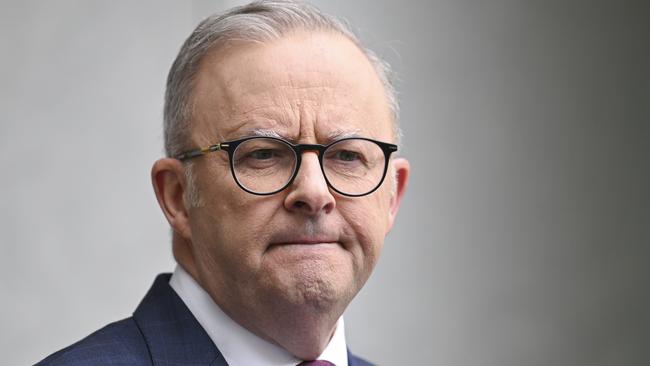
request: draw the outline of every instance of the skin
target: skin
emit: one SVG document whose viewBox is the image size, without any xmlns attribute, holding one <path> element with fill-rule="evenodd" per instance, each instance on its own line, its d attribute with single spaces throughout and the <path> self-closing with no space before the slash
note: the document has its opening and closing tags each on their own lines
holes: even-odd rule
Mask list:
<svg viewBox="0 0 650 366">
<path fill-rule="evenodd" d="M 216 152 L 194 160 L 194 176 L 202 204 L 194 208 L 185 198 L 187 185 L 182 162 L 168 158 L 158 160 L 152 168 L 152 179 L 159 203 L 172 228 L 175 258 L 211 296 L 221 309 L 237 322 L 259 336 L 282 347 L 301 359 L 314 359 L 324 350 L 335 329 L 336 321 L 367 280 L 379 258 L 385 237 L 393 225 L 408 180 L 409 163 L 400 157 L 392 159 L 387 177 L 395 173 L 397 180 L 388 179 L 372 194 L 357 198 L 341 196 L 329 190 L 322 174 L 315 152 L 306 152 L 296 179 L 287 189 L 271 196 L 255 196 L 240 189 L 232 178 L 226 152 Z M 352 42 L 336 34 L 299 32 L 264 44 L 240 42 L 221 47 L 205 57 L 201 65 L 194 91 L 195 104 L 191 148 L 249 136 L 256 128 L 274 132 L 292 142 L 326 144 L 342 134 L 353 134 L 383 141 L 394 141 L 391 116 L 381 83 L 368 60 Z"/>
</svg>

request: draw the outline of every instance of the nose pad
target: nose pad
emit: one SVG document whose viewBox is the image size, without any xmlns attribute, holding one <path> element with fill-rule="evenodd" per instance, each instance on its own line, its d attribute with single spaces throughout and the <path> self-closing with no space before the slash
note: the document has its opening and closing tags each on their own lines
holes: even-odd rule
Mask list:
<svg viewBox="0 0 650 366">
<path fill-rule="evenodd" d="M 330 190 L 320 165 L 318 154 L 312 151 L 308 151 L 303 153 L 301 164 L 294 180 L 289 188 L 289 193 L 285 199 L 285 209 L 292 211 L 300 211 L 307 214 L 314 215 L 323 212 L 327 213 L 334 209 L 335 205 L 335 200 Z"/>
</svg>

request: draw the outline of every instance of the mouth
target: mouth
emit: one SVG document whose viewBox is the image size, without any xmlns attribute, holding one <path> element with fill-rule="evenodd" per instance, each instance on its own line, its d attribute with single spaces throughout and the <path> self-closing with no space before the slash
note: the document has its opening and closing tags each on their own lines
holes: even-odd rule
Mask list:
<svg viewBox="0 0 650 366">
<path fill-rule="evenodd" d="M 299 260 L 315 260 L 319 261 L 326 260 L 331 260 L 334 256 L 339 257 L 344 247 L 340 242 L 334 241 L 312 240 L 292 240 L 294 241 L 280 242 L 271 244 L 267 249 L 266 254 L 279 255 L 285 266 L 292 262 L 285 262 L 291 258 Z"/>
<path fill-rule="evenodd" d="M 272 241 L 266 250 L 272 251 L 277 250 L 285 251 L 312 252 L 319 252 L 342 248 L 343 245 L 338 238 L 334 238 L 330 236 L 325 237 L 315 236 L 302 236 L 298 237 L 288 237 L 278 238 Z"/>
<path fill-rule="evenodd" d="M 306 225 L 294 226 L 288 226 L 283 230 L 276 232 L 268 238 L 268 242 L 267 250 L 281 249 L 283 251 L 287 250 L 303 252 L 319 252 L 324 250 L 345 249 L 344 237 L 342 237 L 339 230 L 335 228 L 326 226 L 307 223 Z"/>
<path fill-rule="evenodd" d="M 295 240 L 290 240 L 278 242 L 271 243 L 269 246 L 270 248 L 278 246 L 309 246 L 332 245 L 342 245 L 336 240 L 332 240 L 310 239 L 297 239 Z"/>
</svg>

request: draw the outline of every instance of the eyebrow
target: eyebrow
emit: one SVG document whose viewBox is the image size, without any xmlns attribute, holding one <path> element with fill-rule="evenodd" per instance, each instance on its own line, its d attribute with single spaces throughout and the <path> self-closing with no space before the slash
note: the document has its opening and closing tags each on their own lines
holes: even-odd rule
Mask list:
<svg viewBox="0 0 650 366">
<path fill-rule="evenodd" d="M 361 129 L 337 129 L 326 134 L 327 142 L 331 142 L 337 140 L 345 138 L 356 137 L 360 137 Z M 269 137 L 280 138 L 289 141 L 294 140 L 282 135 L 276 131 L 271 129 L 264 129 L 258 128 L 250 131 L 247 135 L 252 136 Z"/>
<path fill-rule="evenodd" d="M 277 131 L 269 129 L 261 129 L 257 128 L 259 129 L 254 129 L 250 131 L 250 136 L 271 137 L 286 139 L 286 137 L 281 136 Z"/>
<path fill-rule="evenodd" d="M 347 130 L 340 129 L 332 131 L 331 132 L 327 134 L 327 137 L 328 141 L 332 141 L 345 138 L 354 137 L 359 137 L 362 135 L 358 134 L 362 131 L 359 129 L 349 129 Z"/>
</svg>

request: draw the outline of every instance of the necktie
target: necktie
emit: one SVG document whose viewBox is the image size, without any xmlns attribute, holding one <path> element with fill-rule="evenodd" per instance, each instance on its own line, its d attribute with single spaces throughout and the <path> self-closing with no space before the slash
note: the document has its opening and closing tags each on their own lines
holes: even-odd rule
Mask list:
<svg viewBox="0 0 650 366">
<path fill-rule="evenodd" d="M 301 363 L 298 365 L 296 366 L 337 366 L 332 363 L 327 361 L 321 360 L 315 360 L 313 361 L 305 361 Z"/>
</svg>

